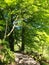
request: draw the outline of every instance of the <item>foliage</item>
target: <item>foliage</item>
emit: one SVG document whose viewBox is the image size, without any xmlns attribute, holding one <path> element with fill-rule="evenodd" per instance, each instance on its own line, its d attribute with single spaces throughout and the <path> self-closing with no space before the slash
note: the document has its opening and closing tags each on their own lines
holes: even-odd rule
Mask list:
<svg viewBox="0 0 49 65">
<path fill-rule="evenodd" d="M 0 41 L 1 42 L 3 43 L 0 43 L 0 59 L 2 63 L 7 64 L 12 63 L 14 60 L 14 53 L 11 51 L 10 50 L 8 46 L 7 41 L 1 40 Z"/>
<path fill-rule="evenodd" d="M 15 46 L 15 44 L 20 47 L 19 49 L 19 51 L 22 46 L 23 43 L 24 45 L 25 50 L 24 48 L 25 53 L 26 52 L 29 51 L 29 52 L 33 50 L 39 53 L 43 54 L 43 56 L 47 58 L 49 61 L 49 55 L 48 57 L 49 53 L 49 1 L 47 0 L 0 0 L 0 36 L 1 34 L 0 39 L 3 40 L 5 36 L 5 41 L 2 41 L 5 45 L 9 44 L 8 45 L 8 46 L 11 44 L 12 47 L 12 43 L 14 43 Z M 8 54 L 12 51 L 8 51 L 10 50 L 8 48 L 9 48 L 11 48 L 6 46 L 6 52 L 7 50 Z M 7 36 L 10 32 L 13 27 L 14 25 L 14 29 L 9 36 Z M 8 42 L 13 40 L 12 39 L 13 37 L 14 41 L 12 42 Z M 1 43 L 1 40 L 0 42 Z"/>
</svg>

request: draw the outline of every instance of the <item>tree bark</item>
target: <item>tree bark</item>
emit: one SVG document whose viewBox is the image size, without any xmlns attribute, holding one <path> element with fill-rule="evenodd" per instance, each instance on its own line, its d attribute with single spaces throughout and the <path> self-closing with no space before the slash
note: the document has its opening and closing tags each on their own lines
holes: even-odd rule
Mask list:
<svg viewBox="0 0 49 65">
<path fill-rule="evenodd" d="M 23 51 L 24 53 L 25 45 L 25 29 L 23 25 L 22 30 L 22 40 L 21 51 Z"/>
<path fill-rule="evenodd" d="M 14 51 L 14 42 L 13 31 L 9 36 L 9 40 L 10 50 L 13 51 Z M 11 14 L 11 21 L 9 22 L 11 22 L 9 26 L 10 32 L 13 26 L 13 16 Z"/>
</svg>

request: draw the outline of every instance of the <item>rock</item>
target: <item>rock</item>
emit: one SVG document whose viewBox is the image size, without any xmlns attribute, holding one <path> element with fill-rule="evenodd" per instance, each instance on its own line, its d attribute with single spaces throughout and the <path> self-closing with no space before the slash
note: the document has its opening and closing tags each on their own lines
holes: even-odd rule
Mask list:
<svg viewBox="0 0 49 65">
<path fill-rule="evenodd" d="M 19 58 L 15 58 L 15 62 L 19 63 Z"/>
<path fill-rule="evenodd" d="M 20 58 L 21 57 L 24 55 L 20 53 L 15 53 L 16 57 Z"/>
<path fill-rule="evenodd" d="M 17 63 L 17 65 L 40 65 L 40 63 L 35 60 L 31 57 L 27 55 L 19 54 L 21 53 L 16 53 L 16 57 L 15 60 Z"/>
<path fill-rule="evenodd" d="M 29 56 L 27 55 L 23 55 L 23 58 L 29 58 Z"/>
</svg>

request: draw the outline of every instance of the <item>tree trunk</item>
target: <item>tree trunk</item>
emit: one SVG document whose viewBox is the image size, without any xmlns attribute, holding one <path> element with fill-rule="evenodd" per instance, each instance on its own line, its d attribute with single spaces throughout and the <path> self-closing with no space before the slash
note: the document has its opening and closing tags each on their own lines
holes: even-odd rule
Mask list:
<svg viewBox="0 0 49 65">
<path fill-rule="evenodd" d="M 25 52 L 24 51 L 25 47 L 25 37 L 23 36 L 25 36 L 24 32 L 25 34 L 25 29 L 23 25 L 22 30 L 22 40 L 21 51 Z"/>
<path fill-rule="evenodd" d="M 10 50 L 13 51 L 14 51 L 14 40 L 13 35 L 12 33 L 9 37 L 9 38 Z"/>
<path fill-rule="evenodd" d="M 14 51 L 14 41 L 13 32 L 12 32 L 9 37 L 9 43 L 11 52 L 12 51 Z M 11 21 L 10 22 L 9 29 L 11 32 L 11 30 L 13 26 L 13 16 L 11 14 Z"/>
</svg>

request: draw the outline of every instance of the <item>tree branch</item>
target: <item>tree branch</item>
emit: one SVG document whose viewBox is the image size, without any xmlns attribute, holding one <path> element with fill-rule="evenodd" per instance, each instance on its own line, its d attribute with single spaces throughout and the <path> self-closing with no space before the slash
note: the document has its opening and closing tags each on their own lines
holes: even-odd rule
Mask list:
<svg viewBox="0 0 49 65">
<path fill-rule="evenodd" d="M 14 25 L 9 33 L 6 35 L 7 37 L 10 36 L 14 29 L 15 25 Z"/>
</svg>

